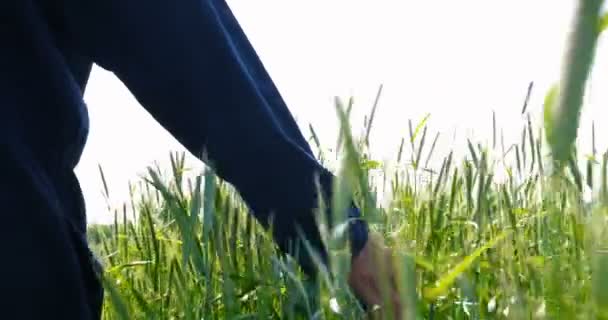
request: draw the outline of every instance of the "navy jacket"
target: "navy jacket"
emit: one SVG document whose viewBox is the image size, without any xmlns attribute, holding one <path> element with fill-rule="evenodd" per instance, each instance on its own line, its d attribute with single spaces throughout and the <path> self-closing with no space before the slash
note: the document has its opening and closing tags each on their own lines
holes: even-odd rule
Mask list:
<svg viewBox="0 0 608 320">
<path fill-rule="evenodd" d="M 290 243 L 297 238 L 296 228 L 301 228 L 313 246 L 324 255 L 312 210 L 317 205 L 316 180 L 317 175 L 326 197 L 330 200 L 333 175 L 318 163 L 278 91 L 226 3 L 220 0 L 3 0 L 0 5 L 0 160 L 3 184 L 0 190 L 2 221 L 15 226 L 4 232 L 0 240 L 5 241 L 13 237 L 31 245 L 11 252 L 29 261 L 49 262 L 30 256 L 44 251 L 48 259 L 69 259 L 70 241 L 84 238 L 86 222 L 81 192 L 73 171 L 80 158 L 88 133 L 88 117 L 83 95 L 93 62 L 113 72 L 151 115 L 194 155 L 212 165 L 219 176 L 236 187 L 257 219 L 265 226 L 272 213 L 276 241 L 282 250 L 289 252 Z M 368 237 L 365 223 L 354 223 L 351 229 L 355 252 L 359 251 Z M 305 256 L 298 258 L 305 270 L 314 274 L 310 259 Z M 359 217 L 358 209 L 352 208 L 350 217 Z"/>
</svg>

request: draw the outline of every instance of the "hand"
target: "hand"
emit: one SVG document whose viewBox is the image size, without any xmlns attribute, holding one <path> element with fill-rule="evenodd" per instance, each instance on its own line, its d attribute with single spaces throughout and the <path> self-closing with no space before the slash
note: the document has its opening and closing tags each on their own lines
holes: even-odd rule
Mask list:
<svg viewBox="0 0 608 320">
<path fill-rule="evenodd" d="M 379 314 L 382 318 L 383 309 L 388 309 L 384 302 L 388 302 L 392 311 L 393 319 L 402 319 L 402 306 L 398 288 L 395 266 L 391 250 L 385 246 L 381 238 L 376 235 L 370 235 L 369 239 L 359 254 L 353 259 L 350 273 L 348 279 L 349 284 L 357 296 L 371 308 L 378 305 L 380 308 L 379 312 L 374 312 L 374 318 Z M 386 293 L 382 292 L 386 288 Z"/>
</svg>

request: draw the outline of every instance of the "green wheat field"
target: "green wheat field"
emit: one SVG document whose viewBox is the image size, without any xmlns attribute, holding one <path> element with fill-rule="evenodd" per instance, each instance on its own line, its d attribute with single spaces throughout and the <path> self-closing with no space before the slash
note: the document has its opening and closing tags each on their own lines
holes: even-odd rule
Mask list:
<svg viewBox="0 0 608 320">
<path fill-rule="evenodd" d="M 542 125 L 532 125 L 526 98 L 522 109 L 521 140 L 505 145 L 495 124 L 490 144 L 467 140 L 468 153 L 463 157 L 435 152 L 436 135 L 424 120 L 403 124 L 409 133 L 395 149 L 399 162 L 398 170 L 389 172 L 369 155 L 369 138 L 377 105 L 372 106 L 361 136 L 351 134 L 349 115 L 353 100 L 336 100 L 336 110 L 342 124 L 338 154 L 328 154 L 311 127 L 311 143 L 317 147 L 319 159 L 339 176 L 332 208 L 337 215 L 346 202 L 354 198 L 372 229 L 382 235 L 394 250 L 398 263 L 400 289 L 408 319 L 608 319 L 608 154 L 596 150 L 594 141 L 592 150 L 577 150 L 576 141 L 582 99 L 599 32 L 608 24 L 606 16 L 599 15 L 602 1 L 581 1 L 564 65 L 563 76 L 545 97 Z M 237 192 L 207 169 L 199 173 L 189 171 L 184 154 L 171 154 L 169 172 L 151 167 L 142 179 L 133 183 L 132 199 L 122 210 L 114 211 L 114 224 L 89 226 L 90 246 L 105 266 L 103 277 L 106 294 L 103 319 L 357 319 L 364 316 L 346 283 L 350 256 L 339 226 L 329 231 L 321 218 L 318 222 L 331 257 L 331 268 L 322 270 L 317 280 L 307 279 L 290 257 L 281 255 L 271 240 L 271 234 L 250 217 Z M 391 196 L 387 206 L 378 206 L 377 191 L 380 186 Z M 427 164 L 438 159 L 443 165 L 430 169 Z M 103 191 L 110 194 L 104 179 Z"/>
</svg>

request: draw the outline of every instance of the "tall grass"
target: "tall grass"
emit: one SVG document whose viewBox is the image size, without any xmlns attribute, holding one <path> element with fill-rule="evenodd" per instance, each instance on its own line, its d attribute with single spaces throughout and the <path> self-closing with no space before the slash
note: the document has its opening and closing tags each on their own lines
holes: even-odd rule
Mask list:
<svg viewBox="0 0 608 320">
<path fill-rule="evenodd" d="M 440 133 L 431 136 L 426 117 L 419 124 L 409 123 L 409 137 L 404 137 L 397 151 L 398 167 L 389 172 L 369 154 L 369 139 L 380 91 L 361 137 L 353 137 L 348 121 L 353 99 L 344 106 L 338 99 L 336 105 L 342 128 L 338 145 L 342 155 L 336 169 L 339 178 L 332 209 L 337 213 L 352 197 L 362 209 L 373 230 L 379 233 L 394 250 L 399 262 L 399 279 L 409 319 L 608 319 L 608 153 L 598 153 L 594 143 L 590 157 L 584 159 L 574 145 L 578 123 L 566 123 L 560 116 L 579 113 L 581 89 L 587 76 L 576 72 L 589 68 L 591 55 L 585 53 L 585 59 L 566 73 L 566 93 L 548 95 L 544 124 L 551 132 L 535 127 L 527 109 L 532 83 L 524 103 L 521 140 L 509 145 L 499 142 L 495 114 L 492 119 L 494 130 L 491 146 L 468 140 L 468 155 L 457 159 L 453 152 L 439 155 L 434 148 Z M 91 246 L 105 265 L 104 284 L 106 288 L 104 319 L 352 319 L 364 315 L 346 284 L 349 254 L 338 230 L 328 230 L 323 221 L 319 221 L 325 243 L 330 250 L 332 265 L 315 281 L 305 278 L 292 258 L 279 254 L 267 231 L 251 218 L 237 193 L 210 170 L 188 177 L 185 154 L 170 154 L 171 171 L 167 173 L 158 168 L 149 168 L 147 175 L 135 184 L 131 202 L 120 211 L 114 211 L 114 224 L 110 226 L 91 226 L 89 232 Z M 320 161 L 327 163 L 331 160 L 311 126 L 311 140 L 317 147 Z M 377 203 L 379 185 L 386 185 L 390 201 L 383 207 Z M 572 51 L 593 48 L 595 40 L 590 43 L 574 44 Z M 439 168 L 428 168 L 429 160 L 444 157 Z M 599 7 L 582 7 L 578 12 L 582 15 L 597 11 Z M 605 17 L 592 19 L 592 25 L 608 26 Z M 554 158 L 562 161 L 564 170 L 553 170 Z M 553 103 L 568 112 L 552 113 Z M 578 21 L 582 30 L 591 25 Z M 100 169 L 107 197 L 109 191 Z"/>
<path fill-rule="evenodd" d="M 522 139 L 516 144 L 493 149 L 468 140 L 469 154 L 459 161 L 449 152 L 438 170 L 427 170 L 420 161 L 435 151 L 425 145 L 426 123 L 411 132 L 411 150 L 399 150 L 403 154 L 412 154 L 409 160 L 401 160 L 399 170 L 384 175 L 381 163 L 372 160 L 366 150 L 366 133 L 361 139 L 341 138 L 351 153 L 338 172 L 346 186 L 340 190 L 354 196 L 375 230 L 384 236 L 399 257 L 404 300 L 412 317 L 442 319 L 605 318 L 608 301 L 606 288 L 608 259 L 606 247 L 607 154 L 589 158 L 583 166 L 572 160 L 566 171 L 558 175 L 545 175 L 546 152 L 541 133 L 527 116 L 523 120 Z M 104 319 L 299 319 L 352 319 L 363 314 L 347 287 L 344 276 L 348 270 L 347 251 L 331 250 L 334 261 L 342 261 L 314 282 L 304 277 L 293 260 L 277 251 L 268 233 L 253 220 L 236 192 L 208 170 L 190 178 L 184 176 L 187 168 L 184 154 L 172 154 L 170 174 L 153 167 L 138 184 L 140 192 L 132 198 L 131 208 L 115 213 L 115 225 L 91 227 L 89 236 L 93 247 L 105 264 L 107 295 Z M 392 200 L 385 208 L 375 203 L 376 180 L 388 180 Z M 338 246 L 329 229 L 325 234 L 327 247 Z M 583 195 L 592 189 L 594 200 L 587 203 Z"/>
</svg>

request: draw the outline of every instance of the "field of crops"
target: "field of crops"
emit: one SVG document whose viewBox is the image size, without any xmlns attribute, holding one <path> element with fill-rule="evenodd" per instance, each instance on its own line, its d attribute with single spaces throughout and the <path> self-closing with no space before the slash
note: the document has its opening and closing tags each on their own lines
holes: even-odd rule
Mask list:
<svg viewBox="0 0 608 320">
<path fill-rule="evenodd" d="M 585 80 L 591 64 L 595 42 L 583 33 L 592 26 L 594 35 L 599 18 L 584 22 L 598 9 L 589 4 L 581 6 L 579 20 L 567 62 L 560 88 L 549 92 L 545 104 L 544 126 L 533 126 L 524 107 L 520 141 L 504 144 L 496 127 L 490 144 L 468 141 L 467 157 L 435 153 L 432 129 L 423 121 L 409 124 L 409 135 L 396 150 L 399 159 L 397 169 L 389 171 L 368 155 L 367 134 L 372 129 L 373 113 L 366 121 L 367 132 L 359 137 L 352 137 L 348 124 L 348 103 L 336 103 L 342 126 L 341 153 L 335 169 L 341 184 L 335 200 L 338 204 L 353 196 L 373 229 L 384 237 L 397 256 L 402 296 L 409 319 L 608 319 L 608 199 L 607 154 L 596 150 L 578 150 L 574 147 Z M 238 194 L 209 171 L 191 173 L 183 155 L 172 154 L 170 172 L 151 167 L 146 177 L 134 184 L 132 202 L 125 205 L 124 211 L 115 211 L 115 225 L 89 227 L 91 246 L 105 265 L 106 302 L 103 319 L 353 319 L 363 315 L 346 284 L 349 254 L 339 233 L 323 232 L 333 262 L 317 281 L 306 279 L 292 260 L 279 254 L 268 234 L 248 214 Z M 311 142 L 319 147 L 319 159 L 331 167 L 336 156 L 325 154 L 312 130 Z M 380 187 L 391 200 L 381 207 L 375 198 Z M 427 168 L 430 159 L 443 159 L 437 168 Z"/>
<path fill-rule="evenodd" d="M 360 151 L 356 168 L 345 164 L 340 176 L 353 183 L 356 198 L 373 229 L 383 234 L 400 257 L 405 299 L 409 302 L 410 310 L 425 318 L 446 319 L 499 318 L 590 318 L 608 304 L 608 255 L 604 252 L 607 199 L 606 155 L 593 155 L 581 169 L 572 161 L 560 175 L 549 175 L 540 129 L 525 125 L 520 143 L 508 146 L 483 146 L 470 141 L 469 156 L 458 160 L 448 153 L 438 171 L 424 170 L 424 161 L 435 156 L 431 143 L 427 143 L 427 126 L 411 124 L 412 134 L 400 148 L 402 169 L 387 175 L 382 174 L 381 164 L 369 159 Z M 171 155 L 172 172 L 164 173 L 159 169 L 150 169 L 148 176 L 136 186 L 141 191 L 125 212 L 137 212 L 136 218 L 116 211 L 116 225 L 90 228 L 91 243 L 105 264 L 109 285 L 106 318 L 115 319 L 121 313 L 130 314 L 124 318 L 158 319 L 267 318 L 311 317 L 349 319 L 360 311 L 348 291 L 344 277 L 344 250 L 334 250 L 335 268 L 316 283 L 306 281 L 289 258 L 279 256 L 269 236 L 248 214 L 237 193 L 208 172 L 192 177 L 183 177 L 187 167 L 183 155 Z M 381 208 L 374 206 L 375 186 L 385 184 L 392 195 L 389 207 Z M 365 143 L 353 143 L 355 150 L 365 150 Z M 594 201 L 584 201 L 591 189 Z M 328 246 L 339 245 L 329 239 Z"/>
</svg>

